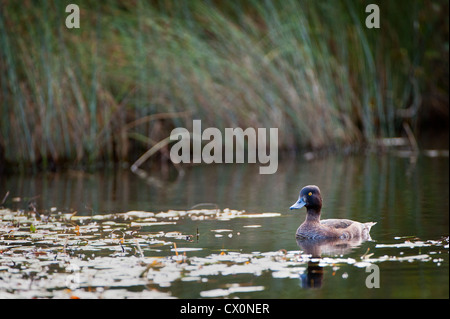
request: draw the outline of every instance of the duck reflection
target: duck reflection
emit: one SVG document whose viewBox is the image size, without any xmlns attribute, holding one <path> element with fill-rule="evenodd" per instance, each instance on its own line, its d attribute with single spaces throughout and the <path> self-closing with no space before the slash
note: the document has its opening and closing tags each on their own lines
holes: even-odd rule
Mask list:
<svg viewBox="0 0 450 319">
<path fill-rule="evenodd" d="M 301 288 L 321 288 L 322 284 L 324 271 L 322 266 L 319 266 L 321 255 L 336 256 L 341 256 L 347 254 L 360 245 L 365 241 L 371 239 L 369 238 L 335 239 L 331 238 L 325 239 L 304 239 L 296 238 L 297 244 L 304 253 L 305 254 L 310 255 L 311 260 L 308 262 L 308 266 L 306 272 L 300 275 L 301 283 Z"/>
</svg>

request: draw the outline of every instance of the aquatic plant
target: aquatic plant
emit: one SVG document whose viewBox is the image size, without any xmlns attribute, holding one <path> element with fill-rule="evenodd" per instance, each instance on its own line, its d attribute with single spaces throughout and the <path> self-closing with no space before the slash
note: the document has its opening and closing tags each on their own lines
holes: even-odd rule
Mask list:
<svg viewBox="0 0 450 319">
<path fill-rule="evenodd" d="M 402 134 L 405 121 L 416 135 L 419 116 L 429 121 L 439 118 L 448 118 L 448 62 L 448 1 L 400 1 L 380 1 L 382 29 L 367 29 L 364 24 L 366 3 L 362 1 L 228 1 L 224 2 L 184 1 L 149 2 L 145 1 L 78 1 L 81 11 L 81 29 L 68 29 L 64 26 L 66 1 L 5 1 L 0 7 L 0 161 L 45 167 L 66 162 L 87 163 L 136 160 L 142 152 L 168 136 L 171 129 L 177 126 L 189 127 L 193 119 L 201 119 L 205 125 L 217 127 L 278 127 L 280 132 L 280 148 L 289 150 L 326 148 L 372 141 L 378 137 L 393 137 Z"/>
</svg>

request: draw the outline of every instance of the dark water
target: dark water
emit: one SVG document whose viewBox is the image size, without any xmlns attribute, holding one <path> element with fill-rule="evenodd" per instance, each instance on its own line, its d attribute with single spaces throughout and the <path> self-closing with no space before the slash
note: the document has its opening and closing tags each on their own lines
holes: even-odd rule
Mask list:
<svg viewBox="0 0 450 319">
<path fill-rule="evenodd" d="M 196 208 L 233 208 L 243 214 L 279 213 L 253 216 L 253 218 L 190 218 L 189 215 L 163 219 L 171 224 L 145 224 L 127 240 L 126 234 L 124 246 L 130 248 L 121 255 L 117 251 L 89 251 L 80 257 L 74 251 L 70 257 L 72 261 L 60 261 L 59 269 L 52 274 L 64 273 L 60 262 L 73 263 L 73 258 L 78 258 L 81 275 L 90 277 L 71 293 L 99 298 L 86 286 L 96 286 L 103 297 L 155 297 L 144 292 L 158 292 L 160 297 L 199 298 L 199 297 L 239 297 L 239 298 L 449 298 L 449 156 L 430 157 L 421 155 L 414 160 L 394 154 L 330 157 L 309 162 L 302 159 L 280 162 L 278 172 L 273 175 L 258 175 L 258 165 L 201 165 L 187 169 L 184 177 L 178 179 L 175 172 L 167 179 L 158 178 L 158 174 L 152 180 L 143 180 L 126 170 L 89 173 L 71 171 L 63 174 L 0 177 L 0 201 L 8 190 L 11 192 L 4 206 L 12 210 L 27 209 L 29 200 L 35 201 L 38 210 L 49 212 L 53 206 L 55 211 L 77 212 L 77 216 L 115 214 L 136 210 L 157 213 L 171 210 L 186 211 L 202 203 L 209 203 Z M 349 243 L 323 245 L 320 259 L 294 240 L 297 226 L 304 220 L 305 210 L 288 211 L 297 198 L 300 188 L 311 183 L 320 187 L 324 201 L 322 218 L 348 218 L 360 221 L 374 221 L 378 223 L 371 230 L 372 241 L 354 244 L 345 250 L 342 246 Z M 47 285 L 43 274 L 29 286 L 33 293 L 28 293 L 17 285 L 24 285 L 28 277 L 19 275 L 34 263 L 26 259 L 19 272 L 10 270 L 11 259 L 21 263 L 18 250 L 0 259 L 0 294 L 9 297 L 64 297 L 64 284 Z M 137 274 L 126 278 L 116 287 L 110 282 L 101 283 L 102 257 L 105 263 L 115 260 L 125 273 L 130 262 L 136 274 L 141 273 L 150 262 L 163 264 L 158 270 L 151 268 L 148 277 L 138 278 Z M 190 241 L 178 236 L 159 246 L 151 244 L 145 234 L 165 234 L 165 241 L 173 231 L 190 237 Z M 379 269 L 379 288 L 368 288 L 366 266 L 374 263 Z M 144 238 L 141 257 L 138 256 L 131 237 Z M 13 242 L 7 238 L 5 230 L 0 234 L 0 245 L 4 251 Z M 107 275 L 119 283 L 123 275 L 119 267 Z M 166 259 L 178 253 L 186 263 L 168 263 Z M 93 279 L 95 271 L 99 272 L 97 282 Z M 61 257 L 53 250 L 55 260 Z M 95 240 L 106 240 L 106 235 Z"/>
</svg>

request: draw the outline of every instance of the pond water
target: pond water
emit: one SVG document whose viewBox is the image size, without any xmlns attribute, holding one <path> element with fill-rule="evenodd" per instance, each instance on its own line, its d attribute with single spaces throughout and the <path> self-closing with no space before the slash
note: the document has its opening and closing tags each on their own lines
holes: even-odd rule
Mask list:
<svg viewBox="0 0 450 319">
<path fill-rule="evenodd" d="M 125 169 L 92 173 L 73 171 L 25 176 L 2 176 L 0 183 L 0 202 L 8 190 L 9 194 L 0 211 L 0 298 L 306 298 L 449 298 L 449 156 L 421 155 L 414 159 L 396 154 L 368 154 L 355 156 L 333 156 L 312 161 L 301 158 L 282 161 L 275 175 L 260 175 L 258 165 L 201 165 L 187 168 L 183 177 L 178 177 L 175 171 L 165 180 L 157 172 L 152 179 L 143 180 Z M 372 241 L 304 243 L 295 241 L 295 231 L 305 217 L 306 209 L 290 211 L 300 189 L 309 183 L 320 186 L 324 203 L 321 218 L 342 218 L 378 222 L 371 230 Z M 371 282 L 378 287 L 369 288 Z"/>
</svg>

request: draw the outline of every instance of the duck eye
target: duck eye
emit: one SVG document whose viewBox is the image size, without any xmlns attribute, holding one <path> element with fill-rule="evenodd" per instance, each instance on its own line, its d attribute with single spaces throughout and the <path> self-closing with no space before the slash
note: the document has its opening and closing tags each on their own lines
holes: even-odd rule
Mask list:
<svg viewBox="0 0 450 319">
<path fill-rule="evenodd" d="M 309 192 L 308 195 L 311 196 L 312 194 L 312 192 Z"/>
</svg>

